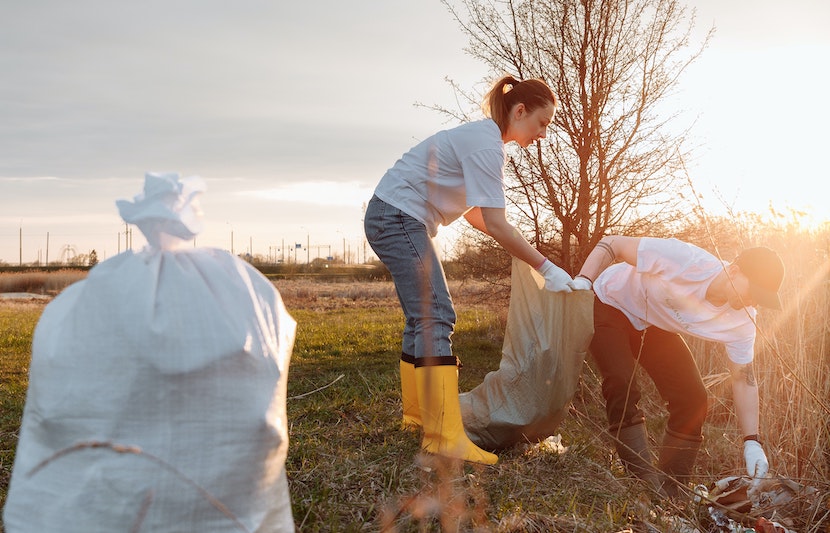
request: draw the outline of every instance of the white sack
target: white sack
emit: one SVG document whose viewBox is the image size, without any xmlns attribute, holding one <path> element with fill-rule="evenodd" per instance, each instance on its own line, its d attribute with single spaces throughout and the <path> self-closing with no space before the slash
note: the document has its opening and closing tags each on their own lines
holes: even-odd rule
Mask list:
<svg viewBox="0 0 830 533">
<path fill-rule="evenodd" d="M 482 448 L 494 450 L 507 448 L 521 442 L 539 442 L 556 433 L 556 429 L 566 413 L 577 387 L 582 367 L 593 332 L 593 291 L 575 291 L 571 293 L 555 293 L 545 290 L 543 277 L 524 262 L 513 259 L 511 292 L 502 358 L 498 370 L 488 373 L 481 384 L 460 396 L 461 410 L 465 429 L 470 439 Z"/>
<path fill-rule="evenodd" d="M 139 253 L 125 252 L 94 267 L 86 279 L 67 288 L 47 306 L 35 330 L 28 392 L 4 518 L 7 533 L 32 532 L 269 532 L 294 530 L 284 466 L 288 443 L 286 408 L 287 375 L 296 326 L 273 285 L 253 267 L 221 250 L 167 246 L 188 232 L 175 230 L 152 239 L 163 248 L 150 247 Z"/>
</svg>

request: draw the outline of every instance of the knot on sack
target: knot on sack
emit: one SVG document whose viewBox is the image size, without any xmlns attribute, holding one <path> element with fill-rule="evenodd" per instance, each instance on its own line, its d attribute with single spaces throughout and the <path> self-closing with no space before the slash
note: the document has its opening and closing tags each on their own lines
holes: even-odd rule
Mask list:
<svg viewBox="0 0 830 533">
<path fill-rule="evenodd" d="M 205 191 L 205 182 L 199 177 L 180 178 L 178 173 L 146 173 L 143 192 L 134 197 L 134 201 L 118 200 L 116 204 L 122 218 L 126 223 L 136 225 L 143 234 L 152 248 L 161 249 L 171 249 L 181 246 L 183 242 L 194 238 L 203 229 L 202 212 L 197 198 Z"/>
</svg>

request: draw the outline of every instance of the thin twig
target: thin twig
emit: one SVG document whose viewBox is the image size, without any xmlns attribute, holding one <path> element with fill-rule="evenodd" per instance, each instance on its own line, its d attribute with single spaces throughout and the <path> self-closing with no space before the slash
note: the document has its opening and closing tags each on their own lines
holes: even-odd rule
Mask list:
<svg viewBox="0 0 830 533">
<path fill-rule="evenodd" d="M 130 533 L 140 533 L 141 528 L 148 511 L 153 501 L 154 495 L 152 490 L 147 492 L 138 515 L 138 517 Z"/>
<path fill-rule="evenodd" d="M 344 377 L 344 374 L 341 374 L 334 380 L 328 384 L 311 391 L 298 395 L 286 398 L 289 400 L 300 399 L 320 391 L 325 389 L 331 386 L 338 381 Z"/>
<path fill-rule="evenodd" d="M 202 487 L 175 467 L 158 457 L 142 450 L 136 446 L 131 446 L 101 441 L 85 441 L 58 451 L 41 462 L 29 471 L 28 476 L 33 476 L 52 462 L 71 453 L 87 449 L 107 449 L 122 454 L 132 454 L 149 460 L 169 471 L 192 487 L 214 507 L 231 520 L 238 529 L 247 533 L 249 531 L 229 509 L 220 501 L 209 493 Z M 143 517 L 139 516 L 140 521 L 143 521 Z M 143 508 L 141 512 L 147 512 Z M 145 506 L 147 501 L 145 498 Z"/>
</svg>

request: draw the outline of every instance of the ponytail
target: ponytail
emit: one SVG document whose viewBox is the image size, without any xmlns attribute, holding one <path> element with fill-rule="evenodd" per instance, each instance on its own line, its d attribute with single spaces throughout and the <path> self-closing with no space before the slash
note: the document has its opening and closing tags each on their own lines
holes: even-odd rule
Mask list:
<svg viewBox="0 0 830 533">
<path fill-rule="evenodd" d="M 536 108 L 546 106 L 551 104 L 558 108 L 558 102 L 552 91 L 541 79 L 531 79 L 522 81 L 516 80 L 513 76 L 507 75 L 496 81 L 486 96 L 482 106 L 484 113 L 495 121 L 504 135 L 506 131 L 510 112 L 514 106 L 520 103 L 524 104 L 528 112 L 533 112 Z"/>
</svg>

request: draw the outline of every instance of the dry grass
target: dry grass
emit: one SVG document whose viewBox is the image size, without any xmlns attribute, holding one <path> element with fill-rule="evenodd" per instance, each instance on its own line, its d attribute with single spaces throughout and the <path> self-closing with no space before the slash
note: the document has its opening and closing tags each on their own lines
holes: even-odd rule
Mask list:
<svg viewBox="0 0 830 533">
<path fill-rule="evenodd" d="M 500 454 L 500 463 L 491 467 L 435 463 L 420 454 L 418 433 L 401 429 L 397 366 L 402 320 L 393 285 L 388 282 L 347 283 L 283 280 L 275 282 L 299 327 L 289 378 L 288 407 L 291 441 L 286 464 L 296 525 L 302 531 L 433 531 L 556 532 L 673 531 L 672 517 L 684 517 L 705 532 L 714 531 L 704 509 L 690 503 L 671 505 L 653 503 L 635 481 L 626 477 L 604 433 L 604 417 L 599 383 L 589 363 L 585 365 L 581 387 L 561 428 L 566 452 L 544 444 L 516 448 Z M 762 334 L 757 367 L 762 393 L 762 430 L 774 472 L 818 489 L 815 495 L 800 495 L 791 505 L 789 524 L 800 533 L 827 532 L 830 459 L 827 445 L 830 416 L 825 405 L 830 394 L 827 308 L 829 293 L 825 256 L 794 251 L 784 259 L 790 269 L 784 299 L 791 306 L 781 314 L 762 313 L 759 322 Z M 454 283 L 451 288 L 460 314 L 454 346 L 465 365 L 461 375 L 461 390 L 470 390 L 498 365 L 506 313 L 506 295 L 488 284 Z M 697 481 L 708 484 L 743 470 L 740 443 L 728 382 L 712 378 L 712 411 L 706 426 L 706 439 L 696 470 Z M 43 303 L 0 301 L 6 317 L 30 317 L 25 325 L 7 325 L 7 330 L 29 334 Z M 725 370 L 724 354 L 716 346 L 692 342 L 702 373 L 715 376 Z M 646 406 L 652 436 L 661 434 L 664 410 L 645 379 Z M 25 350 L 25 339 L 2 340 L 6 350 Z M 12 395 L 22 408 L 22 389 Z"/>
<path fill-rule="evenodd" d="M 19 272 L 0 272 L 0 293 L 27 293 L 54 296 L 69 285 L 85 278 L 87 274 L 87 270 L 67 269 L 54 272 L 37 271 Z"/>
<path fill-rule="evenodd" d="M 371 319 L 375 324 L 387 323 L 378 350 L 384 350 L 358 378 L 354 396 L 321 398 L 322 404 L 345 402 L 334 418 L 322 405 L 310 410 L 319 423 L 314 432 L 295 427 L 288 467 L 294 481 L 291 494 L 302 497 L 295 505 L 296 521 L 308 530 L 459 531 L 617 531 L 629 527 L 636 531 L 674 531 L 680 519 L 711 532 L 712 522 L 704 509 L 689 502 L 657 505 L 646 497 L 636 482 L 626 477 L 604 433 L 605 425 L 599 383 L 588 363 L 571 414 L 561 427 L 568 452 L 561 455 L 538 445 L 507 451 L 495 467 L 435 470 L 427 475 L 418 468 L 418 434 L 400 430 L 396 375 L 393 371 L 401 323 L 389 317 L 400 316 L 392 286 L 355 287 L 353 292 L 339 292 L 337 287 L 322 288 L 322 295 L 296 285 L 280 287 L 289 306 L 314 310 L 338 308 L 336 298 L 346 298 L 353 306 L 386 307 Z M 817 489 L 816 493 L 795 495 L 787 512 L 776 516 L 799 532 L 820 532 L 827 528 L 830 463 L 824 445 L 830 414 L 822 407 L 819 395 L 826 399 L 828 362 L 822 341 L 815 345 L 803 342 L 800 349 L 779 357 L 802 357 L 809 361 L 794 366 L 771 358 L 762 346 L 757 365 L 762 381 L 762 421 L 773 473 Z M 712 377 L 712 415 L 706 426 L 706 439 L 696 470 L 697 482 L 708 484 L 743 471 L 741 447 L 728 381 L 717 378 L 725 369 L 725 354 L 715 346 L 692 341 L 701 368 Z M 469 390 L 497 365 L 504 322 L 504 295 L 486 297 L 488 286 L 481 286 L 455 299 L 461 312 L 455 346 L 464 362 L 461 389 Z M 348 337 L 348 326 L 340 323 L 328 346 L 305 361 L 301 355 L 292 367 L 292 378 L 300 385 L 307 371 L 321 371 L 320 355 L 338 349 Z M 647 378 L 644 384 L 649 425 L 655 447 L 664 428 L 664 408 Z M 771 326 L 787 322 L 765 312 L 758 323 L 763 335 Z M 826 329 L 825 321 L 807 317 L 802 327 Z M 785 300 L 793 301 L 797 280 L 785 287 Z M 488 326 L 478 330 L 482 315 L 495 311 Z M 317 314 L 297 315 L 302 326 Z M 308 434 L 318 431 L 327 436 L 308 440 Z M 328 463 L 335 473 L 327 473 L 319 464 Z M 325 516 L 340 516 L 339 527 Z M 303 354 L 305 341 L 298 339 L 298 351 Z M 793 370 L 810 368 L 795 378 Z M 816 269 L 816 265 L 802 264 L 803 269 Z M 824 336 L 811 333 L 807 336 L 818 340 Z M 309 391 L 315 381 L 300 387 Z M 332 452 L 319 457 L 320 448 Z M 812 297 L 825 298 L 818 291 Z"/>
<path fill-rule="evenodd" d="M 307 309 L 311 308 L 319 310 L 378 306 L 399 308 L 394 285 L 391 281 L 318 281 L 306 279 L 282 279 L 274 281 L 284 300 L 291 307 Z M 504 291 L 503 286 L 481 281 L 449 281 L 450 291 L 456 304 L 473 306 L 478 305 L 493 306 L 497 309 L 506 310 L 506 303 L 510 293 Z"/>
<path fill-rule="evenodd" d="M 782 293 L 784 309 L 780 311 L 761 310 L 758 314 L 755 368 L 761 395 L 761 432 L 772 467 L 778 474 L 809 484 L 825 482 L 830 476 L 830 449 L 824 444 L 830 440 L 830 318 L 830 248 L 826 234 L 806 235 L 789 226 L 765 238 L 764 243 L 780 252 L 787 270 Z M 739 446 L 740 438 L 735 427 L 730 382 L 726 381 L 714 387 L 718 397 L 713 403 L 709 423 L 722 437 L 718 440 L 730 448 Z M 696 353 L 702 373 L 713 375 L 724 372 L 724 350 L 719 346 L 692 340 L 690 344 Z M 742 470 L 741 457 L 735 457 L 721 466 L 728 466 L 737 473 Z M 710 460 L 707 466 L 714 467 L 714 461 Z"/>
</svg>

